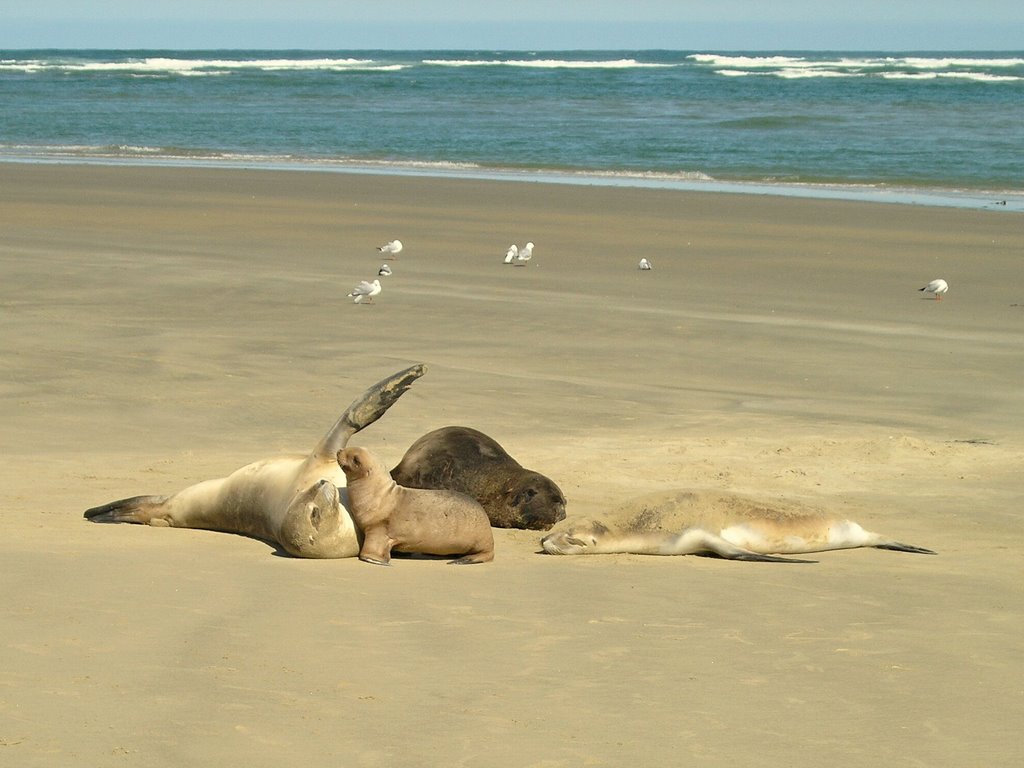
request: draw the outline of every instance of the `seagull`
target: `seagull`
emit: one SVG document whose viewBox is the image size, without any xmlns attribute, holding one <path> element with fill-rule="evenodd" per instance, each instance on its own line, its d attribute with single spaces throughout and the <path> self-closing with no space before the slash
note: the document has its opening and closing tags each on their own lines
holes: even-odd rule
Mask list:
<svg viewBox="0 0 1024 768">
<path fill-rule="evenodd" d="M 532 251 L 534 247 L 534 242 L 528 242 L 523 248 L 518 250 L 515 259 L 515 266 L 525 266 L 528 261 L 532 258 Z"/>
<path fill-rule="evenodd" d="M 651 263 L 645 258 L 641 258 L 638 265 L 638 269 L 643 271 L 647 271 L 652 269 Z"/>
<path fill-rule="evenodd" d="M 512 244 L 507 251 L 503 263 L 506 264 L 511 264 L 514 260 L 518 254 L 518 247 L 514 244 Z"/>
<path fill-rule="evenodd" d="M 388 276 L 392 275 L 392 268 L 386 263 L 381 265 L 378 271 L 378 276 Z"/>
<path fill-rule="evenodd" d="M 401 241 L 396 239 L 377 248 L 379 252 L 396 255 L 403 250 L 403 245 Z"/>
<path fill-rule="evenodd" d="M 935 279 L 918 290 L 930 293 L 935 294 L 935 300 L 941 300 L 942 295 L 948 291 L 948 283 L 943 279 Z"/>
<path fill-rule="evenodd" d="M 373 298 L 381 293 L 381 285 L 379 279 L 376 279 L 371 282 L 366 281 L 362 281 L 347 295 L 354 298 L 354 303 L 361 303 L 365 297 L 368 303 L 373 303 Z"/>
</svg>

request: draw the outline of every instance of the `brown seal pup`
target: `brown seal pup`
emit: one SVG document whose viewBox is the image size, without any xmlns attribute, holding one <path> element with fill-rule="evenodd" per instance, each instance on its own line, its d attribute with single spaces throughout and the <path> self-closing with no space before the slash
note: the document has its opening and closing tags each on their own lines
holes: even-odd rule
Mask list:
<svg viewBox="0 0 1024 768">
<path fill-rule="evenodd" d="M 336 462 L 337 451 L 345 446 L 352 435 L 380 418 L 427 368 L 420 363 L 380 381 L 354 400 L 312 451 L 307 454 L 271 457 L 247 465 L 224 478 L 204 481 L 167 496 L 139 496 L 115 501 L 87 510 L 83 515 L 95 523 L 138 523 L 159 526 L 208 529 L 246 535 L 276 543 L 291 555 L 308 558 L 337 558 L 354 556 L 359 550 L 358 533 L 345 506 L 344 476 Z"/>
<path fill-rule="evenodd" d="M 458 426 L 448 426 L 431 432 L 418 439 L 409 449 L 390 475 L 400 485 L 413 488 L 454 490 L 473 497 L 485 508 L 492 527 L 546 530 L 565 517 L 566 499 L 560 488 L 546 476 L 524 468 L 505 451 L 494 439 L 474 429 Z"/>
<path fill-rule="evenodd" d="M 466 495 L 452 491 L 405 488 L 395 483 L 381 460 L 365 448 L 347 448 L 338 452 L 337 461 L 347 479 L 350 510 L 355 523 L 363 532 L 364 540 L 358 556 L 363 561 L 385 565 L 389 564 L 391 551 L 440 555 L 463 555 L 452 564 L 470 564 L 492 561 L 494 554 L 493 536 L 487 516 L 481 505 Z"/>
</svg>

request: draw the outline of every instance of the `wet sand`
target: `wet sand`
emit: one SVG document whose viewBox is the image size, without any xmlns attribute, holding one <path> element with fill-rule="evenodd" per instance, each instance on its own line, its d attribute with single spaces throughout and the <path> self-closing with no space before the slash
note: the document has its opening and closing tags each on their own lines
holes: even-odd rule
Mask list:
<svg viewBox="0 0 1024 768">
<path fill-rule="evenodd" d="M 1010 765 L 1024 756 L 1014 725 L 1024 719 L 1021 500 L 1024 496 L 1024 300 L 1020 290 L 1024 219 L 1015 213 L 721 194 L 304 172 L 0 164 L 0 442 L 0 506 L 6 526 L 0 553 L 0 753 L 13 765 L 165 766 L 191 764 L 404 766 L 755 765 L 931 766 Z M 430 369 L 384 418 L 353 439 L 395 463 L 415 438 L 436 427 L 460 423 L 489 433 L 526 466 L 553 477 L 567 493 L 570 517 L 600 517 L 631 497 L 672 488 L 722 490 L 822 505 L 902 541 L 938 550 L 936 557 L 864 549 L 820 554 L 815 565 L 788 565 L 626 555 L 562 558 L 539 554 L 536 532 L 496 531 L 496 561 L 472 568 L 404 558 L 387 569 L 349 560 L 303 561 L 280 556 L 265 542 L 213 532 L 89 524 L 81 511 L 118 497 L 173 491 L 271 454 L 307 451 L 365 386 L 416 361 Z M 376 247 L 398 237 L 405 245 L 373 306 L 355 306 L 345 294 L 381 264 Z M 507 246 L 535 241 L 535 256 L 524 269 L 501 264 Z M 937 276 L 951 285 L 941 302 L 916 291 Z"/>
</svg>

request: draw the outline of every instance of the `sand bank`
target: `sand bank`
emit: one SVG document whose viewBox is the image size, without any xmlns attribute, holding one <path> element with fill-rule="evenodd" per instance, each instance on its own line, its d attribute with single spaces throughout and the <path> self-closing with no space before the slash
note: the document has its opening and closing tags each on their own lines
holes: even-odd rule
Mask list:
<svg viewBox="0 0 1024 768">
<path fill-rule="evenodd" d="M 1024 494 L 1024 303 L 1019 287 L 1024 231 L 1019 214 L 753 196 L 315 173 L 0 164 L 0 379 L 3 620 L 0 624 L 0 753 L 18 765 L 284 764 L 566 766 L 627 764 L 922 766 L 1013 763 L 1024 755 L 1012 726 L 1024 717 L 1020 500 Z M 394 463 L 417 436 L 445 424 L 468 424 L 492 435 L 523 463 L 561 484 L 573 515 L 594 516 L 633 495 L 676 487 L 728 490 L 807 501 L 848 513 L 866 526 L 939 551 L 937 558 L 866 550 L 822 554 L 815 565 L 746 564 L 701 558 L 539 556 L 536 533 L 497 531 L 495 563 L 468 569 L 410 560 L 385 570 L 351 560 L 310 563 L 276 556 L 266 543 L 218 533 L 86 524 L 81 510 L 117 497 L 171 491 L 269 454 L 307 450 L 353 397 L 378 378 L 420 360 L 431 370 L 386 416 L 355 439 Z M 397 237 L 406 245 L 374 306 L 354 306 L 344 295 L 382 263 L 375 247 Z M 508 243 L 537 243 L 528 268 L 502 265 Z M 940 303 L 916 291 L 935 276 L 952 286 Z M 641 255 L 655 264 L 648 274 L 635 269 Z"/>
</svg>

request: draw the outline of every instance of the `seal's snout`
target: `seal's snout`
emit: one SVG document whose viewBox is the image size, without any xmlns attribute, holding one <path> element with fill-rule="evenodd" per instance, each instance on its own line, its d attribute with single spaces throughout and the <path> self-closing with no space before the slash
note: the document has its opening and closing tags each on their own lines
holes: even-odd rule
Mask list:
<svg viewBox="0 0 1024 768">
<path fill-rule="evenodd" d="M 563 497 L 561 500 L 555 503 L 554 521 L 558 522 L 566 518 L 566 501 Z"/>
<path fill-rule="evenodd" d="M 542 548 L 547 554 L 560 555 L 569 554 L 569 547 L 567 547 L 568 535 L 564 532 L 547 534 L 541 541 Z"/>
<path fill-rule="evenodd" d="M 337 487 L 331 480 L 325 479 L 321 479 L 317 485 L 316 489 L 316 493 L 329 504 L 333 504 L 337 502 L 339 496 Z"/>
<path fill-rule="evenodd" d="M 337 461 L 340 467 L 346 475 L 349 475 L 353 468 L 350 455 L 346 449 L 342 449 L 337 454 Z"/>
<path fill-rule="evenodd" d="M 372 470 L 372 463 L 365 449 L 357 448 L 343 448 L 336 454 L 337 462 L 349 481 L 359 479 L 366 476 Z"/>
</svg>

